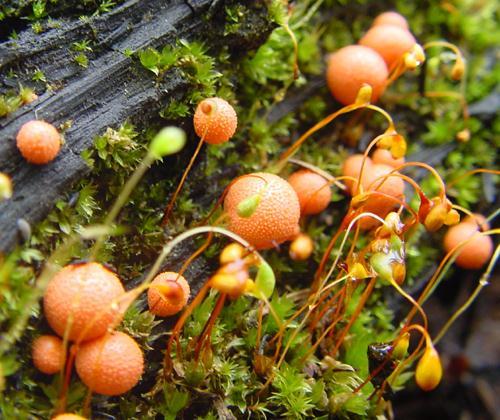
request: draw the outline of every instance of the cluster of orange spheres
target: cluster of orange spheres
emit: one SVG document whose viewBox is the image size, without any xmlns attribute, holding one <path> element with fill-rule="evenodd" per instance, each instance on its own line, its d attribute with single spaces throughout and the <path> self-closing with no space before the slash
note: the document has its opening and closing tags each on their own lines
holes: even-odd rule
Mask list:
<svg viewBox="0 0 500 420">
<path fill-rule="evenodd" d="M 113 330 L 121 321 L 124 312 L 120 309 L 120 299 L 125 296 L 125 291 L 117 275 L 99 263 L 89 262 L 68 265 L 62 268 L 50 281 L 44 294 L 43 303 L 44 314 L 49 324 L 59 336 L 43 335 L 33 341 L 32 352 L 33 362 L 36 368 L 47 374 L 53 374 L 63 369 L 66 358 L 66 354 L 61 337 L 65 337 L 72 342 L 76 353 L 76 371 L 81 379 L 92 391 L 105 395 L 118 395 L 128 391 L 137 384 L 143 372 L 144 364 L 142 351 L 133 338 L 126 334 Z"/>
<path fill-rule="evenodd" d="M 330 188 L 326 180 L 313 172 L 306 170 L 302 170 L 292 174 L 288 181 L 274 174 L 261 172 L 244 175 L 234 181 L 229 187 L 224 200 L 224 209 L 229 220 L 229 229 L 246 240 L 257 249 L 265 249 L 274 247 L 288 240 L 295 238 L 299 233 L 299 220 L 301 215 L 316 214 L 325 209 L 331 198 Z M 237 126 L 237 116 L 232 106 L 226 101 L 220 98 L 215 97 L 205 99 L 198 104 L 194 116 L 193 123 L 196 134 L 208 144 L 218 144 L 228 141 L 235 133 Z M 239 211 L 239 204 L 255 197 L 255 208 L 250 214 L 244 215 Z M 150 309 L 155 306 L 149 296 L 150 310 L 159 312 L 161 309 Z M 158 290 L 150 289 L 149 295 L 157 296 Z"/>
<path fill-rule="evenodd" d="M 42 335 L 35 339 L 32 346 L 32 356 L 35 367 L 45 374 L 55 374 L 63 369 L 66 359 L 66 352 L 61 337 L 66 337 L 69 341 L 74 343 L 72 348 L 76 353 L 75 362 L 76 370 L 81 380 L 93 392 L 110 396 L 123 394 L 135 386 L 141 378 L 144 368 L 144 360 L 142 351 L 134 339 L 128 335 L 114 329 L 121 321 L 128 302 L 125 291 L 117 275 L 101 264 L 94 262 L 70 264 L 64 267 L 51 279 L 44 294 L 43 303 L 44 314 L 50 326 L 58 335 Z M 173 272 L 166 272 L 158 275 L 153 281 L 148 291 L 148 304 L 152 313 L 161 316 L 168 316 L 177 313 L 186 305 L 189 298 L 190 288 L 185 278 Z"/>
<path fill-rule="evenodd" d="M 316 214 L 324 210 L 331 200 L 331 193 L 329 184 L 325 178 L 309 170 L 299 170 L 290 176 L 288 181 L 274 174 L 261 172 L 244 175 L 235 180 L 229 187 L 224 200 L 224 209 L 229 221 L 229 229 L 246 240 L 257 249 L 265 249 L 275 247 L 284 242 L 298 237 L 300 216 Z M 205 99 L 199 103 L 194 114 L 193 123 L 196 134 L 208 144 L 219 144 L 228 141 L 235 133 L 237 126 L 237 116 L 233 107 L 222 98 L 213 97 Z M 150 310 L 157 315 L 166 316 L 170 314 L 165 301 L 158 301 L 159 291 L 158 287 L 162 288 L 161 282 L 173 283 L 172 275 L 181 284 L 187 284 L 183 278 L 175 273 L 170 273 L 157 282 L 155 281 L 148 294 Z M 239 211 L 239 204 L 253 197 L 257 200 L 255 208 L 249 215 L 242 215 Z M 304 259 L 310 252 L 294 252 L 298 259 Z M 303 235 L 296 244 L 305 244 Z M 301 250 L 311 247 L 300 245 Z M 164 289 L 168 294 L 174 291 Z"/>
<path fill-rule="evenodd" d="M 372 91 L 372 101 L 374 102 L 381 96 L 385 89 L 389 74 L 406 52 L 410 51 L 417 42 L 409 30 L 406 18 L 395 12 L 385 12 L 378 16 L 369 30 L 360 40 L 358 44 L 344 47 L 329 56 L 328 60 L 326 77 L 328 86 L 336 100 L 345 105 L 353 104 L 361 87 L 365 84 L 371 85 Z"/>
<path fill-rule="evenodd" d="M 266 249 L 275 247 L 288 240 L 299 239 L 295 245 L 303 249 L 311 249 L 309 252 L 292 252 L 299 259 L 304 259 L 312 252 L 312 247 L 300 233 L 299 223 L 301 216 L 317 214 L 326 209 L 331 200 L 330 184 L 324 177 L 308 169 L 301 169 L 291 174 L 288 181 L 274 174 L 262 172 L 244 175 L 237 179 L 230 185 L 224 200 L 224 208 L 229 220 L 229 229 L 246 240 L 257 249 Z M 238 210 L 239 204 L 252 197 L 258 197 L 258 204 L 251 215 L 241 215 Z"/>
<path fill-rule="evenodd" d="M 230 186 L 224 199 L 224 209 L 229 219 L 229 229 L 245 239 L 257 249 L 264 249 L 271 248 L 291 239 L 299 233 L 300 205 L 296 192 L 286 180 L 274 174 L 260 172 L 245 175 L 235 180 Z M 259 196 L 259 202 L 251 216 L 243 216 L 239 214 L 238 209 L 239 204 L 254 196 Z"/>
</svg>

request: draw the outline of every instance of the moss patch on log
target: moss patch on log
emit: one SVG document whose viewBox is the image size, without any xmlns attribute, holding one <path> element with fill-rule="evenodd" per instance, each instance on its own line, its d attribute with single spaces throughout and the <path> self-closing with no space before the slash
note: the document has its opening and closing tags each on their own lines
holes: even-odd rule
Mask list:
<svg viewBox="0 0 500 420">
<path fill-rule="evenodd" d="M 299 42 L 299 80 L 293 80 L 293 47 L 284 28 L 275 28 L 264 44 L 241 56 L 228 49 L 213 50 L 199 39 L 138 51 L 130 56 L 136 63 L 137 75 L 160 85 L 164 73 L 171 71 L 183 80 L 187 89 L 168 98 L 149 118 L 127 121 L 106 129 L 94 138 L 94 146 L 82 152 L 90 172 L 76 183 L 12 253 L 0 258 L 0 327 L 7 332 L 26 309 L 39 268 L 58 244 L 85 225 L 101 221 L 123 185 L 144 154 L 151 138 L 163 124 L 181 124 L 189 133 L 189 146 L 181 153 L 153 166 L 136 189 L 116 222 L 127 230 L 123 235 L 107 239 L 97 259 L 114 266 L 129 289 L 138 283 L 166 240 L 203 220 L 234 176 L 266 168 L 292 140 L 335 107 L 329 93 L 316 77 L 324 72 L 323 55 L 358 38 L 377 10 L 369 10 L 360 0 L 347 7 L 340 1 L 324 1 L 317 13 L 308 13 L 316 2 L 299 2 L 290 23 Z M 373 416 L 381 407 L 367 398 L 373 389 L 371 384 L 358 393 L 353 392 L 368 375 L 367 345 L 391 339 L 394 329 L 394 316 L 387 293 L 377 287 L 350 332 L 349 343 L 336 360 L 327 356 L 321 360 L 310 354 L 305 370 L 300 360 L 306 356 L 310 337 L 301 331 L 289 344 L 292 351 L 276 374 L 273 385 L 261 394 L 269 355 L 257 340 L 258 302 L 245 296 L 225 306 L 211 333 L 213 352 L 200 364 L 188 358 L 176 366 L 176 381 L 163 381 L 162 366 L 168 323 L 153 320 L 142 298 L 129 309 L 121 328 L 138 340 L 147 354 L 147 369 L 141 383 L 131 393 L 117 398 L 93 397 L 92 405 L 93 416 L 112 415 L 116 418 L 238 418 L 275 416 L 293 418 L 329 416 L 352 418 Z M 498 121 L 478 114 L 469 120 L 470 142 L 457 143 L 454 136 L 462 130 L 460 105 L 452 101 L 439 101 L 412 94 L 419 89 L 419 77 L 406 77 L 388 92 L 382 103 L 398 120 L 398 127 L 408 139 L 422 138 L 423 142 L 410 142 L 413 156 L 428 156 L 449 181 L 473 168 L 493 166 L 491 132 L 499 129 Z M 445 36 L 460 42 L 469 55 L 467 101 L 478 101 L 488 94 L 499 78 L 485 58 L 495 39 L 482 32 L 491 25 L 493 0 L 482 14 L 472 14 L 467 4 L 452 12 L 442 8 L 441 2 L 431 2 L 428 8 L 419 10 L 403 1 L 396 1 L 397 10 L 410 17 L 410 27 L 423 40 Z M 35 305 L 25 330 L 8 353 L 0 354 L 0 379 L 7 381 L 0 399 L 0 412 L 5 418 L 49 417 L 58 400 L 59 378 L 52 380 L 36 372 L 26 351 L 34 337 L 49 330 Z M 189 121 L 199 99 L 217 94 L 235 105 L 240 118 L 237 136 L 224 146 L 206 146 L 176 205 L 174 216 L 165 230 L 160 227 L 162 212 L 197 142 Z M 292 262 L 284 252 L 268 251 L 265 255 L 281 281 L 281 289 L 304 290 L 303 278 L 314 271 L 347 206 L 343 194 L 335 192 L 328 213 L 302 227 L 317 242 L 312 262 Z M 331 129 L 323 130 L 301 149 L 298 158 L 336 175 L 349 151 L 363 149 L 363 140 L 351 133 L 348 119 Z M 408 245 L 408 285 L 418 283 L 439 251 L 434 240 L 425 234 L 417 234 Z M 494 181 L 473 176 L 458 183 L 448 192 L 462 207 L 485 210 L 493 206 L 484 190 Z M 224 242 L 219 241 L 208 248 L 186 273 L 197 289 L 215 269 L 217 256 Z M 188 353 L 191 339 L 199 335 L 216 302 L 213 293 L 195 311 L 182 336 L 180 346 Z M 224 7 L 226 37 L 247 30 L 251 40 L 252 24 L 245 19 L 245 5 L 233 4 Z M 445 61 L 430 58 L 427 73 L 434 90 L 447 90 L 451 84 L 440 75 L 450 68 Z M 282 292 L 273 296 L 271 303 L 282 323 L 297 310 L 297 302 Z M 68 395 L 68 410 L 78 412 L 84 406 L 85 386 L 74 376 Z M 188 242 L 165 264 L 170 269 L 178 269 L 201 243 L 199 239 Z M 366 123 L 363 131 L 372 139 L 385 122 L 375 117 Z M 277 320 L 268 316 L 262 326 L 261 337 L 277 333 Z M 421 174 L 423 189 L 430 194 L 438 188 L 434 178 Z M 73 259 L 85 258 L 89 244 L 84 242 L 71 250 Z M 412 373 L 402 374 L 394 389 L 402 387 Z M 360 297 L 354 293 L 347 312 L 352 312 Z"/>
</svg>

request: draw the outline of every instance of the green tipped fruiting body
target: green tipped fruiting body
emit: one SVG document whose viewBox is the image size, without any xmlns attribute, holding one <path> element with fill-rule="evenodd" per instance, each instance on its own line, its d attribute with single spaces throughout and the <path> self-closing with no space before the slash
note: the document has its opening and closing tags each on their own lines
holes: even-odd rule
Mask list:
<svg viewBox="0 0 500 420">
<path fill-rule="evenodd" d="M 160 130 L 153 139 L 150 145 L 150 153 L 156 160 L 166 156 L 177 153 L 183 148 L 186 142 L 186 134 L 182 129 L 173 126 L 169 126 Z"/>
</svg>

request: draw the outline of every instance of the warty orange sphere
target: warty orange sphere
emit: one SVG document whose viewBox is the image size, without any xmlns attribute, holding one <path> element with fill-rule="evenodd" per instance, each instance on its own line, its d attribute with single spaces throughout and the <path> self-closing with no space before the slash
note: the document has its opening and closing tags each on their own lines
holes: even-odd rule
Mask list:
<svg viewBox="0 0 500 420">
<path fill-rule="evenodd" d="M 151 313 L 162 317 L 170 316 L 179 312 L 187 304 L 190 294 L 190 286 L 184 277 L 175 272 L 163 272 L 156 276 L 152 282 L 147 294 L 148 298 L 148 306 Z"/>
<path fill-rule="evenodd" d="M 455 261 L 456 265 L 462 268 L 469 269 L 478 269 L 482 267 L 488 262 L 492 255 L 494 246 L 491 237 L 479 234 L 479 228 L 477 224 L 469 222 L 461 222 L 449 228 L 444 237 L 444 247 L 446 252 L 450 252 L 453 248 L 462 242 L 472 238 L 461 249 Z"/>
<path fill-rule="evenodd" d="M 24 124 L 20 129 L 16 138 L 17 147 L 23 156 L 28 162 L 39 165 L 48 163 L 56 157 L 60 149 L 61 143 L 61 136 L 54 126 L 44 121 L 33 120 Z"/>
<path fill-rule="evenodd" d="M 59 336 L 63 336 L 70 317 L 72 322 L 68 338 L 73 341 L 77 340 L 82 341 L 94 339 L 102 335 L 121 320 L 122 314 L 117 305 L 112 305 L 113 301 L 124 295 L 125 291 L 118 277 L 112 272 L 99 263 L 92 262 L 66 265 L 50 281 L 45 292 L 43 303 L 45 315 L 50 325 Z"/>
<path fill-rule="evenodd" d="M 128 335 L 122 332 L 115 331 L 99 338 L 82 344 L 78 350 L 75 363 L 77 373 L 85 385 L 92 391 L 101 394 L 110 396 L 123 394 L 133 388 L 139 381 L 144 369 L 144 361 L 142 352 L 135 340 Z"/>
<path fill-rule="evenodd" d="M 297 195 L 289 183 L 277 175 L 261 172 L 243 176 L 237 179 L 230 187 L 224 201 L 224 208 L 229 217 L 229 229 L 242 237 L 258 249 L 270 248 L 290 239 L 299 233 L 300 205 Z M 260 202 L 250 217 L 241 217 L 238 213 L 238 206 L 243 200 L 256 195 L 260 195 Z"/>
<path fill-rule="evenodd" d="M 416 43 L 416 40 L 410 32 L 397 26 L 389 25 L 379 25 L 373 27 L 363 36 L 359 42 L 360 45 L 371 48 L 381 56 L 389 69 L 407 52 L 411 50 Z"/>
<path fill-rule="evenodd" d="M 300 169 L 289 176 L 288 181 L 296 193 L 299 200 L 302 215 L 307 215 L 318 214 L 327 208 L 331 200 L 331 191 L 329 183 L 324 177 L 312 171 L 305 169 Z"/>
<path fill-rule="evenodd" d="M 225 100 L 217 97 L 213 97 L 202 100 L 197 107 L 194 116 L 194 126 L 196 134 L 207 143 L 212 144 L 218 144 L 226 142 L 234 135 L 237 127 L 237 115 L 233 107 Z"/>
<path fill-rule="evenodd" d="M 330 55 L 328 59 L 326 76 L 328 86 L 336 100 L 345 105 L 353 104 L 361 87 L 365 84 L 371 85 L 372 90 L 372 95 L 371 102 L 376 102 L 383 92 L 387 82 L 388 70 L 383 58 L 376 52 L 372 49 L 361 45 L 351 45 L 343 48 Z"/>
<path fill-rule="evenodd" d="M 51 335 L 42 335 L 35 339 L 32 345 L 32 357 L 35 367 L 42 372 L 49 375 L 57 373 L 62 369 L 64 361 L 64 355 L 63 342 L 59 337 Z"/>
<path fill-rule="evenodd" d="M 85 420 L 87 419 L 83 417 L 75 414 L 67 413 L 63 413 L 65 414 L 60 414 L 53 418 L 52 420 Z"/>
</svg>

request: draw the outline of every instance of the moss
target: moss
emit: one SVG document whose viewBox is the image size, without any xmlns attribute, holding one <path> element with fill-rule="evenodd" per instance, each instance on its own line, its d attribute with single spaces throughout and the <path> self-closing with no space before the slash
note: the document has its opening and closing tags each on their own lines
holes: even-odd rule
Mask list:
<svg viewBox="0 0 500 420">
<path fill-rule="evenodd" d="M 166 231 L 159 226 L 164 208 L 191 150 L 154 166 L 135 190 L 116 222 L 127 229 L 125 234 L 106 241 L 98 260 L 112 264 L 129 284 L 142 275 L 167 239 L 204 219 L 227 184 L 238 174 L 263 169 L 277 158 L 285 146 L 332 110 L 332 101 L 325 87 L 315 90 L 296 111 L 276 119 L 269 118 L 272 107 L 324 71 L 323 55 L 357 38 L 371 17 L 363 15 L 351 26 L 346 25 L 341 13 L 350 13 L 341 1 L 325 1 L 319 13 L 308 15 L 313 2 L 299 2 L 289 23 L 299 42 L 300 78 L 293 80 L 293 45 L 283 26 L 275 29 L 265 44 L 244 57 L 229 59 L 228 50 L 212 52 L 202 42 L 179 40 L 174 46 L 127 53 L 148 70 L 142 75 L 158 82 L 169 71 L 177 71 L 186 82 L 186 91 L 166 104 L 160 116 L 169 122 L 188 123 L 197 102 L 203 97 L 217 95 L 227 98 L 238 108 L 239 130 L 232 141 L 222 146 L 206 146 L 203 158 L 189 178 L 175 209 L 175 217 Z M 186 357 L 176 365 L 176 381 L 162 381 L 162 362 L 167 326 L 156 320 L 145 309 L 144 296 L 129 309 L 121 328 L 134 336 L 147 352 L 147 371 L 138 391 L 115 399 L 94 398 L 93 409 L 124 418 L 152 418 L 157 415 L 167 418 L 222 418 L 233 415 L 239 418 L 272 416 L 296 418 L 337 416 L 346 418 L 375 416 L 376 405 L 367 398 L 373 387 L 369 384 L 356 394 L 352 393 L 368 374 L 367 345 L 392 339 L 395 329 L 394 314 L 388 307 L 383 287 L 377 286 L 338 354 L 318 359 L 316 354 L 307 355 L 307 349 L 316 338 L 304 332 L 294 335 L 299 321 L 291 322 L 285 329 L 283 346 L 290 345 L 290 351 L 280 367 L 273 370 L 266 364 L 274 351 L 266 342 L 278 329 L 277 320 L 265 314 L 259 343 L 256 319 L 260 302 L 243 296 L 225 306 L 211 333 L 212 349 L 197 363 L 193 354 L 193 339 L 200 334 L 214 306 L 216 297 L 213 293 L 195 310 L 179 342 Z M 124 121 L 120 127 L 110 128 L 95 139 L 93 148 L 83 153 L 92 173 L 74 186 L 20 248 L 0 261 L 0 326 L 7 331 L 23 311 L 42 262 L 65 237 L 89 224 L 99 222 L 144 154 L 156 127 L 145 127 Z M 444 10 L 440 2 L 430 2 L 429 8 L 419 8 L 402 1 L 394 2 L 411 20 L 410 25 L 421 39 L 449 35 L 462 43 L 471 54 L 467 98 L 477 100 L 488 94 L 497 77 L 476 55 L 493 46 L 493 38 L 484 34 L 476 44 L 480 27 L 491 28 L 491 0 L 480 14 L 471 14 L 469 2 L 462 2 L 454 13 Z M 460 108 L 455 101 L 440 101 L 408 95 L 417 90 L 417 79 L 409 75 L 392 87 L 383 104 L 394 112 L 409 139 L 421 137 L 424 143 L 412 144 L 413 151 L 455 142 L 454 135 L 463 128 Z M 10 352 L 0 356 L 0 366 L 9 386 L 0 399 L 0 412 L 7 418 L 22 418 L 29 415 L 48 416 L 57 398 L 58 384 L 36 374 L 25 351 L 34 334 L 47 328 L 41 321 L 37 307 L 23 337 Z M 302 229 L 315 239 L 314 261 L 299 263 L 290 261 L 285 252 L 264 252 L 282 284 L 270 301 L 280 323 L 290 318 L 299 307 L 292 294 L 302 291 L 315 269 L 335 229 L 339 225 L 347 204 L 343 194 L 336 190 L 328 213 L 303 223 Z M 342 161 L 358 144 L 345 142 L 350 120 L 346 119 L 318 133 L 302 147 L 297 157 L 333 174 L 339 174 Z M 474 118 L 467 123 L 472 135 L 469 142 L 458 145 L 437 168 L 450 180 L 475 167 L 493 165 L 490 126 Z M 418 232 L 408 244 L 408 283 L 418 280 L 438 254 L 433 238 Z M 449 193 L 459 204 L 473 208 L 481 199 L 482 178 L 472 176 L 457 184 Z M 450 69 L 446 54 L 429 62 L 427 83 L 437 89 L 457 89 L 441 74 Z M 245 7 L 238 4 L 224 8 L 226 36 L 232 36 L 247 24 L 242 19 Z M 83 406 L 84 388 L 76 377 L 71 380 L 70 409 L 79 410 Z M 386 127 L 382 121 L 375 117 L 363 125 L 369 138 Z M 283 2 L 272 2 L 272 18 L 279 23 L 287 18 Z M 213 263 L 222 245 L 214 243 L 202 256 Z M 436 181 L 428 176 L 421 182 L 426 193 L 437 193 Z M 347 314 L 352 314 L 360 298 L 358 289 L 348 300 Z M 87 256 L 86 245 L 78 245 L 71 252 L 75 259 Z M 91 52 L 85 40 L 73 46 L 75 53 Z M 262 387 L 272 370 L 276 379 L 265 392 Z M 362 2 L 355 2 L 356 13 L 367 10 Z M 321 12 L 328 16 L 332 7 L 340 16 L 325 19 Z M 396 388 L 410 377 L 401 375 Z M 46 82 L 44 74 L 36 74 L 36 80 Z"/>
<path fill-rule="evenodd" d="M 238 4 L 234 5 L 225 7 L 226 23 L 224 33 L 225 36 L 231 34 L 237 33 L 241 27 L 243 19 L 246 13 L 249 13 L 248 9 L 243 5 Z"/>
<path fill-rule="evenodd" d="M 28 104 L 35 100 L 36 100 L 37 96 L 32 88 L 19 85 L 19 91 L 13 90 L 8 91 L 4 94 L 0 95 L 0 118 L 4 117 L 13 112 L 23 105 Z"/>
<path fill-rule="evenodd" d="M 65 11 L 70 11 L 70 13 L 81 13 L 88 16 L 101 14 L 109 12 L 116 6 L 124 2 L 121 0 L 82 0 L 77 2 L 70 0 L 5 0 L 0 5 L 0 21 L 7 19 L 27 19 L 33 21 L 38 21 L 46 19 L 50 15 L 58 15 Z"/>
</svg>

